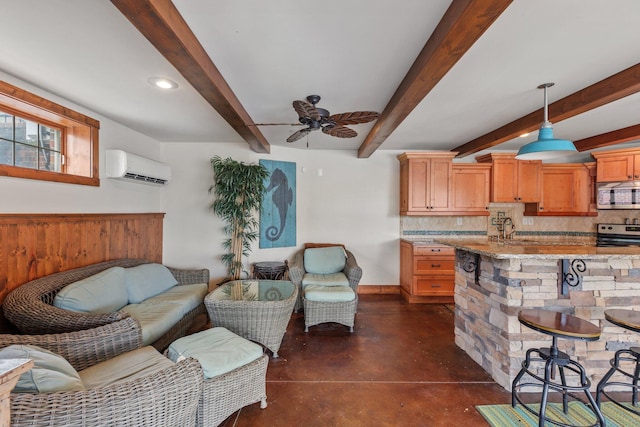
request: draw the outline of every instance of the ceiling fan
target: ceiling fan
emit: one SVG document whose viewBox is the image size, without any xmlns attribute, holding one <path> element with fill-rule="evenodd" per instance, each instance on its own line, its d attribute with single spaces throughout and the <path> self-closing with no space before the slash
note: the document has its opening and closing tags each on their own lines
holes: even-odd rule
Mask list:
<svg viewBox="0 0 640 427">
<path fill-rule="evenodd" d="M 286 141 L 290 143 L 297 141 L 312 131 L 321 129 L 323 133 L 340 138 L 352 138 L 356 136 L 358 132 L 344 125 L 351 125 L 367 123 L 377 119 L 379 117 L 379 113 L 371 111 L 360 111 L 337 114 L 330 115 L 329 111 L 315 106 L 322 98 L 318 95 L 310 95 L 306 97 L 307 101 L 297 100 L 292 103 L 294 109 L 299 117 L 299 122 L 307 127 L 296 132 L 289 136 Z"/>
</svg>

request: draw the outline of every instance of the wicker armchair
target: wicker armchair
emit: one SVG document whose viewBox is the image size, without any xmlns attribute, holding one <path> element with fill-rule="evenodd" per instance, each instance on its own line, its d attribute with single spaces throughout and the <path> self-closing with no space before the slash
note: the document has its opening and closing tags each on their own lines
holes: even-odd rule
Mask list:
<svg viewBox="0 0 640 427">
<path fill-rule="evenodd" d="M 194 426 L 197 408 L 203 389 L 203 373 L 198 361 L 189 358 L 157 373 L 125 383 L 113 384 L 103 388 L 80 391 L 45 393 L 14 393 L 10 395 L 11 426 L 19 427 L 24 426 L 137 426 L 149 425 L 158 426 Z M 97 364 L 125 352 L 139 348 L 139 338 L 134 319 L 126 317 L 120 325 L 111 324 L 94 328 L 88 331 L 40 335 L 0 335 L 0 348 L 15 344 L 29 344 L 50 350 L 62 356 L 78 371 Z"/>
<path fill-rule="evenodd" d="M 310 326 L 322 323 L 331 322 L 341 323 L 349 327 L 353 331 L 354 320 L 357 307 L 357 293 L 358 285 L 362 275 L 362 270 L 358 265 L 355 257 L 352 252 L 345 248 L 346 260 L 345 266 L 343 272 L 347 279 L 356 296 L 354 300 L 350 301 L 334 302 L 327 302 L 309 301 L 304 298 L 304 290 L 302 284 L 305 273 L 304 264 L 304 251 L 308 248 L 331 246 L 341 246 L 343 245 L 323 244 L 306 244 L 305 248 L 296 253 L 289 265 L 289 278 L 295 285 L 299 287 L 298 299 L 295 309 L 296 311 L 302 308 L 305 310 L 305 330 Z"/>
<path fill-rule="evenodd" d="M 52 334 L 76 331 L 84 331 L 112 323 L 116 335 L 127 329 L 128 322 L 123 322 L 130 316 L 123 311 L 101 314 L 87 314 L 60 309 L 52 305 L 56 294 L 67 285 L 96 274 L 111 267 L 133 267 L 150 261 L 139 259 L 119 259 L 90 265 L 45 276 L 23 284 L 8 294 L 2 305 L 5 317 L 24 334 Z M 183 336 L 199 314 L 207 313 L 202 303 L 187 314 L 165 334 L 152 344 L 158 351 L 164 351 L 168 345 L 176 339 Z M 209 271 L 205 269 L 169 269 L 180 285 L 209 282 Z"/>
</svg>

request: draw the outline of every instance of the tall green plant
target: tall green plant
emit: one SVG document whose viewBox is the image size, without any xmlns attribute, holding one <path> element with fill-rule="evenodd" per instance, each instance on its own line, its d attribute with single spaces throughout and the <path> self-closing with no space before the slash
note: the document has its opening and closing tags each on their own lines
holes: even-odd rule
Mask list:
<svg viewBox="0 0 640 427">
<path fill-rule="evenodd" d="M 257 214 L 261 205 L 264 191 L 264 183 L 269 174 L 268 170 L 260 164 L 247 164 L 236 161 L 230 158 L 222 159 L 217 155 L 210 160 L 214 175 L 214 183 L 208 191 L 216 196 L 210 207 L 213 212 L 227 223 L 223 231 L 230 237 L 223 242 L 223 248 L 228 251 L 221 258 L 228 271 L 228 277 L 233 280 L 240 280 L 243 269 L 242 257 L 250 255 L 251 245 L 259 236 Z"/>
</svg>

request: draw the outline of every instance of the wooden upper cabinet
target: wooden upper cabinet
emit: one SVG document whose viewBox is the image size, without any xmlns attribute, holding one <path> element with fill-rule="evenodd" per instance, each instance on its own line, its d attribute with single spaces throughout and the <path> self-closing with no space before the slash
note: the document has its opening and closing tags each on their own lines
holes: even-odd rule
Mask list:
<svg viewBox="0 0 640 427">
<path fill-rule="evenodd" d="M 453 164 L 453 169 L 451 191 L 451 210 L 458 215 L 489 215 L 488 209 L 490 193 L 491 164 Z"/>
<path fill-rule="evenodd" d="M 525 203 L 525 215 L 530 216 L 596 216 L 594 183 L 595 163 L 577 164 L 544 164 L 542 168 L 542 197 L 540 203 Z"/>
<path fill-rule="evenodd" d="M 613 150 L 602 152 L 593 152 L 592 155 L 597 161 L 597 171 L 596 180 L 598 183 L 603 182 L 612 182 L 623 181 L 640 180 L 640 150 L 636 149 L 631 149 Z"/>
<path fill-rule="evenodd" d="M 527 160 L 523 161 L 515 159 L 515 153 L 492 153 L 476 157 L 476 159 L 479 163 L 491 163 L 492 166 L 490 192 L 490 202 L 507 203 L 520 202 L 522 203 L 537 202 L 541 201 L 542 170 L 542 161 L 538 160 Z"/>
<path fill-rule="evenodd" d="M 400 215 L 441 215 L 449 212 L 451 193 L 450 189 L 452 174 L 452 160 L 456 153 L 448 152 L 424 152 L 420 153 L 405 153 L 399 156 L 400 164 Z"/>
</svg>

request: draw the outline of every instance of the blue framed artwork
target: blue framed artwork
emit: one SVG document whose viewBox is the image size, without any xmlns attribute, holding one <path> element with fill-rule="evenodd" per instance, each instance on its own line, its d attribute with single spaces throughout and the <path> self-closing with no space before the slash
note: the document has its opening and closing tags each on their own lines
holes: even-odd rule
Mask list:
<svg viewBox="0 0 640 427">
<path fill-rule="evenodd" d="M 269 175 L 265 181 L 265 191 L 263 198 L 260 215 L 260 229 L 259 248 L 287 247 L 296 246 L 296 163 L 292 162 L 266 160 L 262 159 L 258 162 L 269 171 Z"/>
</svg>

